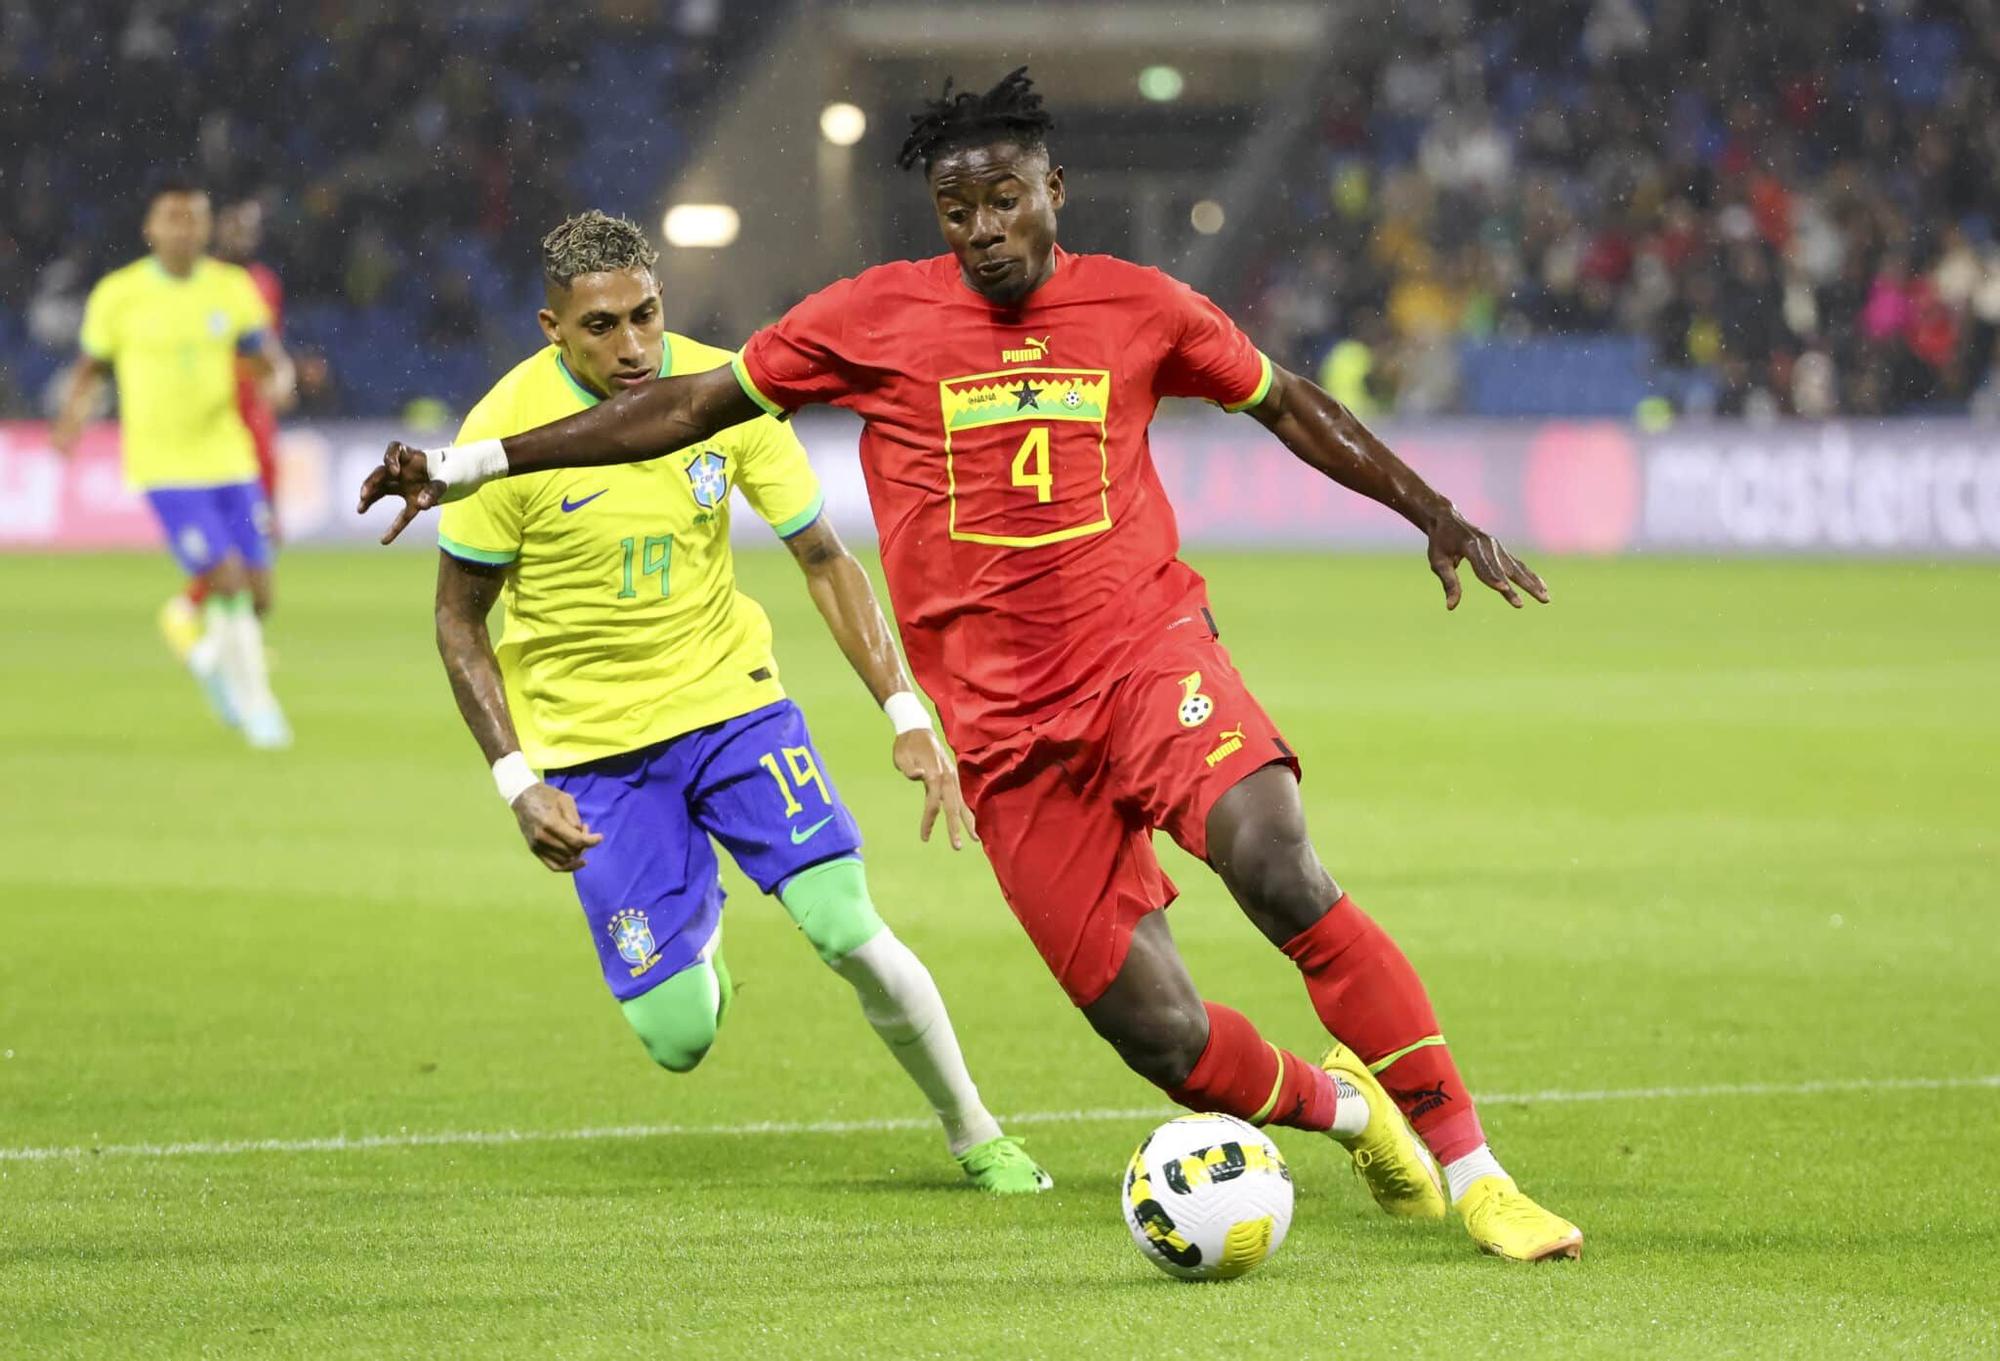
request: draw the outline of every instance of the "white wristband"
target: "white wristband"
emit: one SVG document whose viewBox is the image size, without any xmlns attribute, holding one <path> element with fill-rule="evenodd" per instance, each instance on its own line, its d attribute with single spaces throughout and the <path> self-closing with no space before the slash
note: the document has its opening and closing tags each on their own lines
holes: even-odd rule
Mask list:
<svg viewBox="0 0 2000 1361">
<path fill-rule="evenodd" d="M 883 710 L 891 721 L 898 736 L 911 731 L 930 729 L 932 725 L 930 715 L 920 698 L 913 692 L 906 690 L 891 694 L 883 703 Z"/>
<path fill-rule="evenodd" d="M 528 789 L 541 781 L 520 751 L 513 751 L 492 764 L 492 772 L 496 787 L 503 800 L 510 806 Z"/>
<path fill-rule="evenodd" d="M 444 502 L 463 500 L 485 483 L 508 475 L 509 466 L 501 440 L 489 439 L 461 445 L 454 445 L 427 452 L 427 466 L 433 477 L 445 484 Z"/>
</svg>

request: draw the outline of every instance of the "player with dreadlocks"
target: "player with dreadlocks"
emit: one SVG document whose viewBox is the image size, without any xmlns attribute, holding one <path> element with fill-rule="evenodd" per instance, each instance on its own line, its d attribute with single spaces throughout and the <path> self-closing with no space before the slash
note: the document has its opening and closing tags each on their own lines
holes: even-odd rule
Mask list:
<svg viewBox="0 0 2000 1361">
<path fill-rule="evenodd" d="M 1449 609 L 1460 602 L 1459 563 L 1513 605 L 1549 598 L 1540 578 L 1439 495 L 1320 387 L 1273 364 L 1207 299 L 1156 270 L 1055 244 L 1066 183 L 1046 150 L 1051 121 L 1023 69 L 983 93 L 947 90 L 916 116 L 898 163 L 923 170 L 948 255 L 875 267 L 814 294 L 750 339 L 728 368 L 650 382 L 575 417 L 512 437 L 427 452 L 394 444 L 362 487 L 361 508 L 394 494 L 406 502 L 387 539 L 423 509 L 508 474 L 651 459 L 744 421 L 827 401 L 863 417 L 862 462 L 905 649 L 953 744 L 976 827 L 1007 902 L 1074 1003 L 1131 1068 L 1187 1107 L 1329 1133 L 1347 1148 L 1379 1204 L 1393 1215 L 1439 1220 L 1452 1204 L 1480 1248 L 1516 1261 L 1579 1255 L 1582 1232 L 1524 1195 L 1493 1157 L 1417 974 L 1393 941 L 1332 880 L 1307 837 L 1297 759 L 1221 648 L 1202 579 L 1178 557 L 1177 526 L 1147 449 L 1147 427 L 1161 396 L 1196 397 L 1253 417 L 1312 469 L 1403 514 L 1424 536 Z M 1265 1042 L 1247 1017 L 1199 997 L 1160 912 L 1177 894 L 1151 850 L 1156 828 L 1212 867 L 1255 925 L 1293 960 L 1335 1045 L 1318 1066 Z"/>
</svg>

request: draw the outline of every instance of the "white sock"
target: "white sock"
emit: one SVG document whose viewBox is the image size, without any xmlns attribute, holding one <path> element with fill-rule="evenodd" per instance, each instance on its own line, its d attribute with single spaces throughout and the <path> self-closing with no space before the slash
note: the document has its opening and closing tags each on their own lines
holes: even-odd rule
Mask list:
<svg viewBox="0 0 2000 1361">
<path fill-rule="evenodd" d="M 1350 1137 L 1360 1134 L 1366 1126 L 1370 1113 L 1365 1096 L 1356 1088 L 1336 1074 L 1330 1076 L 1338 1093 L 1334 1121 L 1328 1132 L 1337 1137 Z"/>
<path fill-rule="evenodd" d="M 200 675 L 207 675 L 220 665 L 226 648 L 230 630 L 230 610 L 220 598 L 212 595 L 205 599 L 202 610 L 203 632 L 190 651 L 187 659 L 189 667 Z"/>
<path fill-rule="evenodd" d="M 1444 1165 L 1443 1170 L 1447 1183 L 1450 1199 L 1455 1203 L 1461 1198 L 1474 1182 L 1485 1176 L 1507 1176 L 1486 1143 L 1482 1143 L 1473 1151 Z"/>
<path fill-rule="evenodd" d="M 941 995 L 923 962 L 886 927 L 881 932 L 831 966 L 857 991 L 866 1019 L 922 1091 L 941 1120 L 953 1156 L 1002 1134 L 999 1126 L 983 1104 L 967 1070 Z"/>
<path fill-rule="evenodd" d="M 226 630 L 220 658 L 226 683 L 239 714 L 260 713 L 276 707 L 276 700 L 270 688 L 260 622 L 245 595 L 239 598 L 234 608 L 225 607 Z"/>
</svg>

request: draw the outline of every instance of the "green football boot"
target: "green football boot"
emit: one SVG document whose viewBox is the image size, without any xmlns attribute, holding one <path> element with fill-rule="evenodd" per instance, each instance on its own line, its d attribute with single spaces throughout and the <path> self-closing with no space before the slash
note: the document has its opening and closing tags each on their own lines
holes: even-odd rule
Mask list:
<svg viewBox="0 0 2000 1361">
<path fill-rule="evenodd" d="M 1003 1135 L 975 1145 L 955 1159 L 976 1187 L 989 1193 L 1007 1195 L 1036 1193 L 1053 1188 L 1053 1179 L 1025 1149 L 1023 1139 Z"/>
</svg>

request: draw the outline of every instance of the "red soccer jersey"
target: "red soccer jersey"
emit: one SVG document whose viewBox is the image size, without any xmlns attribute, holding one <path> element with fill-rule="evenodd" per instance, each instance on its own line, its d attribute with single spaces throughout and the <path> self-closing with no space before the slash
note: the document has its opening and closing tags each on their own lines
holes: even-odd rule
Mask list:
<svg viewBox="0 0 2000 1361">
<path fill-rule="evenodd" d="M 749 339 L 735 367 L 748 392 L 774 414 L 821 401 L 852 409 L 865 419 L 860 451 L 888 581 L 910 663 L 962 753 L 1008 735 L 1105 688 L 1137 649 L 1206 604 L 1203 581 L 1178 558 L 1178 528 L 1149 453 L 1147 430 L 1161 396 L 1194 396 L 1240 411 L 1262 399 L 1270 383 L 1270 363 L 1212 302 L 1164 273 L 1108 256 L 1058 253 L 1055 274 L 1017 307 L 994 305 L 965 284 L 951 255 L 876 267 L 828 286 Z"/>
</svg>

